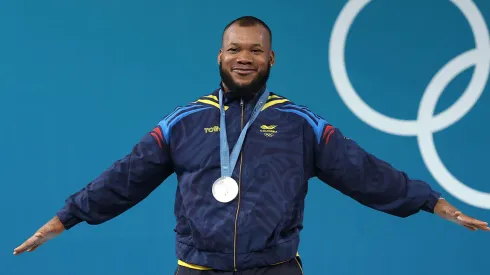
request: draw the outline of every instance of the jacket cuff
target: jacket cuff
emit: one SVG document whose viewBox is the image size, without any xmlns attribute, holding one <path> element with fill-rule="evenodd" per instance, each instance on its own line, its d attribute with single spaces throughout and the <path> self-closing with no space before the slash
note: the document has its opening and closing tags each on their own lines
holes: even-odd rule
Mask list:
<svg viewBox="0 0 490 275">
<path fill-rule="evenodd" d="M 69 206 L 68 204 L 66 205 L 56 213 L 57 217 L 59 218 L 65 229 L 66 230 L 70 229 L 71 228 L 79 223 L 83 221 L 83 220 L 72 214 L 69 210 Z"/>
<path fill-rule="evenodd" d="M 438 201 L 441 196 L 442 195 L 438 192 L 433 190 L 432 189 L 426 201 L 422 207 L 421 210 L 431 213 L 434 213 L 434 208 Z"/>
</svg>

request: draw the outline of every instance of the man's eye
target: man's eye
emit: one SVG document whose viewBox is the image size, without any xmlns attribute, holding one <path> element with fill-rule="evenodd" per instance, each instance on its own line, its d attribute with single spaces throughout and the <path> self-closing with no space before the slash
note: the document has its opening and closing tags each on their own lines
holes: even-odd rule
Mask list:
<svg viewBox="0 0 490 275">
<path fill-rule="evenodd" d="M 234 52 L 238 51 L 239 50 L 235 48 L 231 48 L 227 51 Z"/>
<path fill-rule="evenodd" d="M 263 51 L 259 49 L 255 49 L 253 50 L 252 51 L 252 52 L 257 53 L 259 53 Z"/>
</svg>

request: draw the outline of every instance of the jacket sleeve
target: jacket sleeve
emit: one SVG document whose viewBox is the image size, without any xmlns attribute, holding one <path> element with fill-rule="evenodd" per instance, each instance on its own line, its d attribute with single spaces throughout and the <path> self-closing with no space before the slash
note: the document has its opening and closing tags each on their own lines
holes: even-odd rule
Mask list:
<svg viewBox="0 0 490 275">
<path fill-rule="evenodd" d="M 79 191 L 73 194 L 66 199 L 65 206 L 56 213 L 67 230 L 79 223 L 84 221 L 90 224 L 99 224 L 114 218 L 143 200 L 169 176 L 173 173 L 173 167 L 167 143 L 164 138 L 159 125 L 150 132 L 143 136 L 127 155 L 115 162 L 95 179 Z"/>
<path fill-rule="evenodd" d="M 440 194 L 432 189 L 426 182 L 409 178 L 405 172 L 397 170 L 388 163 L 367 152 L 354 141 L 346 137 L 332 125 L 325 123 L 315 142 L 315 163 L 316 175 L 319 179 L 362 204 L 371 208 L 399 217 L 407 217 L 423 210 L 432 214 Z"/>
</svg>

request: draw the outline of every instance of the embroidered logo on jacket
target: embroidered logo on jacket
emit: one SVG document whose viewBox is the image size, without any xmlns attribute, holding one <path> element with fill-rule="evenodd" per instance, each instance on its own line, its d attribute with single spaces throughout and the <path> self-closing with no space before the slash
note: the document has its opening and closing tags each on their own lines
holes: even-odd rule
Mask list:
<svg viewBox="0 0 490 275">
<path fill-rule="evenodd" d="M 276 129 L 277 125 L 261 125 L 261 129 L 260 132 L 264 133 L 264 136 L 268 137 L 272 137 L 278 132 L 274 129 Z"/>
<path fill-rule="evenodd" d="M 207 133 L 219 132 L 220 130 L 219 126 L 215 126 L 208 128 L 204 128 L 204 132 Z"/>
</svg>

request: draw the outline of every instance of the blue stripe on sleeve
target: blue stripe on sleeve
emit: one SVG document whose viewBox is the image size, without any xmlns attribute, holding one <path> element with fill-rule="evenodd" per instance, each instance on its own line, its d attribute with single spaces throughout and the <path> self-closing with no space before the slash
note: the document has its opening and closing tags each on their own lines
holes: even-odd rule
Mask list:
<svg viewBox="0 0 490 275">
<path fill-rule="evenodd" d="M 158 124 L 161 128 L 166 141 L 168 144 L 170 141 L 170 129 L 179 121 L 187 116 L 197 112 L 211 108 L 213 107 L 205 107 L 201 105 L 189 105 L 191 106 L 181 107 L 177 108 L 177 109 L 166 117 L 161 121 Z"/>
<path fill-rule="evenodd" d="M 328 125 L 327 121 L 312 112 L 307 108 L 292 104 L 287 104 L 289 105 L 285 105 L 281 108 L 276 109 L 283 112 L 287 112 L 294 113 L 304 118 L 312 127 L 316 136 L 317 140 L 318 144 L 319 143 L 321 139 L 322 131 L 327 123 Z"/>
</svg>

